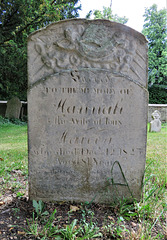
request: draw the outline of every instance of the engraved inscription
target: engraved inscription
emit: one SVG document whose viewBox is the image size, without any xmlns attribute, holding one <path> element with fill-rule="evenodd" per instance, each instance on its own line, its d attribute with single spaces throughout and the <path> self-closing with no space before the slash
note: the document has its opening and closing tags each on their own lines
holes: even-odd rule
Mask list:
<svg viewBox="0 0 167 240">
<path fill-rule="evenodd" d="M 71 87 L 56 88 L 44 87 L 44 91 L 45 93 L 54 94 L 54 93 L 69 94 L 81 93 L 85 94 L 89 93 L 102 94 L 112 95 L 113 94 L 128 95 L 132 93 L 132 89 L 119 89 L 117 92 L 115 89 L 109 88 L 95 88 L 91 89 L 87 88 L 77 88 Z"/>
<path fill-rule="evenodd" d="M 123 25 L 105 20 L 70 19 L 54 23 L 30 35 L 28 41 L 28 73 L 29 77 L 28 88 L 28 118 L 29 126 L 28 130 L 29 142 L 29 193 L 30 199 L 49 201 L 73 201 L 80 202 L 93 200 L 98 203 L 109 203 L 115 197 L 113 186 L 108 187 L 107 182 L 112 176 L 118 190 L 118 198 L 131 196 L 126 186 L 120 185 L 124 182 L 123 173 L 130 189 L 136 199 L 140 199 L 144 171 L 146 150 L 147 101 L 148 97 L 146 86 L 147 86 L 147 51 L 146 41 L 143 35 Z M 117 161 L 120 165 L 122 170 L 115 164 Z"/>
<path fill-rule="evenodd" d="M 80 126 L 89 124 L 96 125 L 110 125 L 117 126 L 122 125 L 122 122 L 119 120 L 114 120 L 107 117 L 103 118 L 99 118 L 95 120 L 84 118 L 78 119 L 80 118 L 68 118 L 68 121 L 66 118 L 59 116 L 56 117 L 52 119 L 51 118 L 47 118 L 47 123 L 52 125 L 56 124 L 54 125 L 63 125 L 67 124 L 67 120 L 69 124 L 74 125 Z"/>
<path fill-rule="evenodd" d="M 95 151 L 87 148 L 75 148 L 72 150 L 66 150 L 62 148 L 56 149 L 53 151 L 46 151 L 42 148 L 39 150 L 34 150 L 33 153 L 38 156 L 42 156 L 46 157 L 54 155 L 62 156 L 65 155 L 85 156 L 95 156 L 99 154 L 100 154 L 101 150 L 100 146 L 98 150 L 99 151 Z M 104 149 L 103 155 L 104 154 L 107 156 L 115 155 L 115 156 L 136 155 L 138 154 L 141 155 L 143 151 L 142 148 L 135 148 L 137 149 L 132 148 L 129 150 L 122 149 L 120 148 L 115 148 L 112 147 Z"/>
<path fill-rule="evenodd" d="M 55 107 L 57 112 L 60 113 L 78 114 L 93 114 L 97 115 L 104 114 L 104 115 L 111 114 L 121 114 L 123 110 L 123 108 L 121 104 L 122 100 L 122 99 L 115 104 L 116 105 L 104 107 L 105 106 L 94 106 L 90 108 L 91 107 L 85 106 L 69 106 L 67 99 L 62 99 L 56 104 L 54 104 L 54 108 Z"/>
</svg>

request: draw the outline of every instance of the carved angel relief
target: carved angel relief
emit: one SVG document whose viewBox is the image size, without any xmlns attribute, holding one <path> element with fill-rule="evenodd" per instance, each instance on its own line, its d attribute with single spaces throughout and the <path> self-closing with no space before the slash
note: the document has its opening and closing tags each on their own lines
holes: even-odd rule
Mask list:
<svg viewBox="0 0 167 240">
<path fill-rule="evenodd" d="M 76 28 L 75 26 L 68 27 L 63 30 L 63 34 L 59 33 L 58 37 L 55 41 L 48 38 L 43 38 L 37 37 L 35 45 L 35 49 L 41 57 L 41 60 L 45 66 L 53 70 L 54 73 L 58 72 L 62 69 L 67 70 L 71 69 L 86 68 L 96 68 L 109 69 L 119 73 L 120 71 L 124 74 L 129 74 L 129 70 L 133 71 L 137 77 L 141 78 L 140 77 L 136 69 L 133 68 L 131 63 L 135 60 L 135 55 L 138 54 L 136 49 L 136 45 L 133 41 L 128 39 L 124 32 L 122 33 L 115 30 L 112 31 L 105 26 L 93 24 L 85 28 L 81 25 Z"/>
</svg>

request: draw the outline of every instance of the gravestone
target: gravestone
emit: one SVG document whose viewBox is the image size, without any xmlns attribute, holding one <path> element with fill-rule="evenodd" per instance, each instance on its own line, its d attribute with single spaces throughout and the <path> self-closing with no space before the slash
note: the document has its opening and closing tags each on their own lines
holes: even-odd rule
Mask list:
<svg viewBox="0 0 167 240">
<path fill-rule="evenodd" d="M 148 103 L 147 80 L 147 42 L 143 35 L 124 25 L 106 20 L 94 20 L 74 19 L 54 23 L 30 35 L 28 41 L 28 66 L 29 80 L 28 101 L 29 141 L 29 193 L 30 199 L 40 199 L 44 201 L 91 201 L 104 203 L 113 201 L 116 191 L 119 197 L 130 197 L 132 193 L 136 199 L 140 199 L 145 166 Z"/>
<path fill-rule="evenodd" d="M 22 104 L 18 97 L 14 97 L 7 102 L 7 107 L 6 111 L 5 116 L 6 117 L 10 119 L 12 118 L 17 119 L 19 119 L 20 115 L 20 111 L 21 111 Z"/>
<path fill-rule="evenodd" d="M 150 123 L 150 127 L 149 131 L 152 132 L 160 132 L 161 130 L 161 123 L 160 119 L 161 115 L 159 111 L 157 110 L 156 110 L 151 114 L 153 115 L 151 115 L 153 119 Z"/>
</svg>

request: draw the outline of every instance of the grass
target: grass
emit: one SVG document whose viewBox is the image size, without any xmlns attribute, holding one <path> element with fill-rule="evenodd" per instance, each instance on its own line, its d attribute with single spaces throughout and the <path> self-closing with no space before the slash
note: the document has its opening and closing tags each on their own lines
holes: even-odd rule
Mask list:
<svg viewBox="0 0 167 240">
<path fill-rule="evenodd" d="M 162 185 L 163 183 L 164 185 L 167 175 L 166 177 L 166 173 L 167 165 L 166 167 L 167 161 L 166 157 L 167 149 L 167 124 L 163 124 L 162 127 L 161 132 L 159 133 L 154 132 L 148 133 L 147 144 L 147 153 L 146 162 L 147 166 L 149 166 L 146 173 L 149 175 L 150 174 L 154 174 L 157 178 L 158 184 Z"/>
<path fill-rule="evenodd" d="M 165 239 L 165 236 L 163 232 L 165 232 L 165 213 L 167 209 L 166 204 L 166 169 L 166 148 L 167 124 L 162 124 L 161 132 L 157 133 L 148 133 L 147 148 L 147 152 L 143 201 L 142 199 L 139 203 L 135 202 L 131 205 L 125 200 L 118 202 L 117 206 L 111 208 L 116 214 L 117 218 L 116 222 L 111 221 L 111 223 L 100 228 L 92 221 L 86 222 L 83 215 L 82 222 L 79 223 L 77 219 L 66 226 L 61 228 L 53 225 L 54 217 L 56 209 L 48 218 L 43 227 L 39 227 L 43 218 L 42 209 L 42 203 L 33 202 L 35 212 L 37 216 L 33 215 L 32 221 L 28 222 L 29 229 L 28 234 L 41 237 L 41 239 L 47 239 L 48 236 L 56 237 L 52 239 L 92 239 L 98 236 L 102 236 L 104 240 L 106 235 L 110 239 L 140 239 L 144 240 L 151 239 Z M 10 189 L 20 197 L 22 196 L 22 189 L 24 194 L 26 186 L 17 177 L 17 173 L 21 174 L 23 180 L 27 179 L 28 173 L 27 167 L 28 163 L 27 148 L 27 125 L 17 121 L 17 125 L 1 118 L 0 119 L 0 186 L 2 187 L 2 191 L 1 195 Z M 127 230 L 126 226 L 126 221 L 135 221 L 138 223 L 139 228 L 135 231 L 132 229 Z M 159 233 L 153 234 L 155 227 L 162 229 Z M 40 211 L 40 216 L 37 212 L 38 207 Z"/>
<path fill-rule="evenodd" d="M 2 118 L 0 118 L 0 176 L 2 180 L 2 190 L 5 191 L 5 189 L 13 189 L 18 190 L 22 188 L 22 186 L 13 175 L 13 173 L 19 170 L 22 175 L 27 178 L 28 174 L 28 162 L 27 141 L 27 125 L 22 123 L 20 123 L 20 125 L 13 124 L 13 123 L 6 120 L 7 121 L 2 121 Z"/>
<path fill-rule="evenodd" d="M 1 124 L 0 125 L 0 149 L 1 165 L 1 169 L 5 169 L 0 173 L 5 175 L 5 171 L 9 172 L 14 169 L 22 169 L 27 172 L 27 155 L 28 157 L 27 148 L 27 125 Z"/>
</svg>

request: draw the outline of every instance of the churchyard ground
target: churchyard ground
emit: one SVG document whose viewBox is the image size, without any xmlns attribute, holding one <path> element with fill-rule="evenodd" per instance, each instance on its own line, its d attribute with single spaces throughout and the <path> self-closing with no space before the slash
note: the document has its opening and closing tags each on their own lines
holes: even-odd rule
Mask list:
<svg viewBox="0 0 167 240">
<path fill-rule="evenodd" d="M 80 204 L 74 202 L 46 203 L 28 200 L 28 164 L 27 141 L 27 125 L 18 121 L 14 123 L 8 121 L 1 118 L 0 121 L 0 210 L 0 239 L 86 239 L 166 239 L 165 218 L 166 207 L 165 192 L 167 187 L 166 180 L 166 142 L 167 124 L 163 124 L 161 132 L 157 133 L 148 133 L 147 144 L 147 154 L 145 175 L 143 200 L 129 204 L 126 199 L 115 203 L 106 205 L 100 204 L 96 204 L 89 202 L 84 202 Z"/>
</svg>

